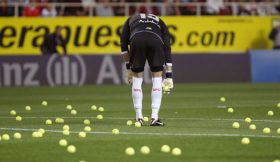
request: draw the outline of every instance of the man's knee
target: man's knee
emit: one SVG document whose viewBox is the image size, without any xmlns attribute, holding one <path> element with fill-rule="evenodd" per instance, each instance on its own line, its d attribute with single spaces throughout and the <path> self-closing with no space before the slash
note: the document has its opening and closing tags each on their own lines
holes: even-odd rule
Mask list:
<svg viewBox="0 0 280 162">
<path fill-rule="evenodd" d="M 132 72 L 136 73 L 140 73 L 144 71 L 144 67 L 139 67 L 141 68 L 131 68 Z"/>
<path fill-rule="evenodd" d="M 163 66 L 153 66 L 149 68 L 152 70 L 150 71 L 155 72 L 159 72 L 163 71 Z"/>
</svg>

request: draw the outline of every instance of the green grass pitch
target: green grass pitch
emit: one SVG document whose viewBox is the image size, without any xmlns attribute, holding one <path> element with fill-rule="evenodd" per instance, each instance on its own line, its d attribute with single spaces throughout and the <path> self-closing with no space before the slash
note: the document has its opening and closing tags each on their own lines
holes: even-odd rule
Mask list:
<svg viewBox="0 0 280 162">
<path fill-rule="evenodd" d="M 149 162 L 153 161 L 160 162 L 271 162 L 280 158 L 280 135 L 276 131 L 280 126 L 280 109 L 276 106 L 280 99 L 280 84 L 176 84 L 174 93 L 170 95 L 164 95 L 160 115 L 166 126 L 162 127 L 156 127 L 144 126 L 140 128 L 126 125 L 126 121 L 134 118 L 134 111 L 132 107 L 131 90 L 130 85 L 114 86 L 110 85 L 77 87 L 64 87 L 50 88 L 46 87 L 34 88 L 0 88 L 0 135 L 7 133 L 11 137 L 9 141 L 0 140 L 0 162 L 78 162 L 82 160 L 89 162 Z M 143 85 L 144 99 L 143 105 L 144 115 L 150 117 L 150 85 Z M 181 148 L 182 156 L 175 156 L 170 153 L 162 153 L 159 148 L 166 143 L 172 148 L 177 147 Z M 76 146 L 77 150 L 74 154 L 67 153 L 66 147 L 59 146 L 58 141 L 63 138 L 67 139 L 68 143 Z M 84 119 L 90 119 L 92 131 L 88 133 L 86 138 L 81 138 L 77 135 L 86 126 L 82 123 Z M 42 138 L 32 138 L 32 131 L 43 128 L 47 131 Z M 65 120 L 64 124 L 60 124 L 44 125 L 47 119 L 54 121 L 56 117 L 61 117 Z M 248 130 L 249 124 L 243 120 L 247 117 L 252 118 L 252 123 L 256 124 L 257 130 Z M 12 109 L 16 110 L 18 115 L 22 116 L 22 122 L 16 121 L 9 113 Z M 140 147 L 145 145 L 150 147 L 151 153 L 147 155 L 140 154 Z M 135 149 L 135 156 L 127 156 L 124 152 L 129 145 Z M 62 128 L 65 123 L 69 125 L 71 133 L 67 136 L 62 135 Z M 71 115 L 69 110 L 65 109 L 69 103 L 78 111 L 77 115 Z M 90 110 L 91 105 L 104 106 L 104 112 Z M 249 137 L 251 141 L 249 145 L 240 144 L 243 137 Z M 21 140 L 12 138 L 15 132 L 19 132 L 23 135 Z M 240 129 L 233 129 L 231 124 L 236 121 L 240 123 Z M 272 130 L 270 134 L 264 134 L 262 131 L 264 127 L 268 127 Z M 120 131 L 120 135 L 114 135 L 110 132 L 117 127 Z M 234 107 L 234 113 L 228 113 L 226 108 L 221 107 Z M 98 114 L 103 114 L 104 120 L 95 119 Z M 222 96 L 226 97 L 227 101 L 223 103 L 218 100 Z M 48 101 L 48 106 L 44 107 L 40 104 L 44 100 Z M 29 112 L 24 109 L 27 104 L 33 109 Z M 269 110 L 274 111 L 274 116 L 266 115 Z"/>
</svg>

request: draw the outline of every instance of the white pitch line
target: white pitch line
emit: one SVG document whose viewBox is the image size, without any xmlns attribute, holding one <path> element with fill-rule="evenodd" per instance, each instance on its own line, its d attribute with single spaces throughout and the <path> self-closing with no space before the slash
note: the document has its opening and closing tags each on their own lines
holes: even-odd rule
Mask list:
<svg viewBox="0 0 280 162">
<path fill-rule="evenodd" d="M 190 120 L 207 121 L 244 121 L 244 119 L 231 119 L 213 118 L 180 118 L 162 118 L 165 120 Z M 82 117 L 74 116 L 76 117 L 62 116 L 58 116 L 40 117 L 28 116 L 24 117 L 23 115 L 23 118 L 28 119 L 40 118 L 47 119 L 55 118 L 59 117 L 67 119 L 81 119 L 90 118 L 94 119 L 97 117 Z M 267 122 L 276 123 L 280 123 L 280 120 L 275 120 L 257 119 L 252 119 L 252 121 L 261 122 Z M 130 120 L 133 118 L 129 117 L 105 117 L 107 116 L 103 117 L 107 119 L 118 120 Z M 8 116 L 10 117 L 0 117 L 1 118 L 14 118 L 16 117 L 12 117 Z"/>
<path fill-rule="evenodd" d="M 138 135 L 157 136 L 182 136 L 207 137 L 243 137 L 262 138 L 280 138 L 280 136 L 276 136 L 270 135 L 272 136 L 264 135 L 259 135 L 233 134 L 228 134 L 208 133 L 210 134 L 204 133 L 151 133 L 127 132 L 120 132 L 120 134 L 127 135 Z M 17 128 L 0 128 L 0 130 L 17 131 L 35 131 L 39 129 L 35 129 Z M 112 134 L 111 132 L 107 132 L 98 131 L 94 132 L 86 132 L 89 134 Z M 61 133 L 64 131 L 58 130 L 45 130 L 46 132 L 57 133 Z M 80 133 L 77 131 L 69 131 L 72 133 Z"/>
</svg>

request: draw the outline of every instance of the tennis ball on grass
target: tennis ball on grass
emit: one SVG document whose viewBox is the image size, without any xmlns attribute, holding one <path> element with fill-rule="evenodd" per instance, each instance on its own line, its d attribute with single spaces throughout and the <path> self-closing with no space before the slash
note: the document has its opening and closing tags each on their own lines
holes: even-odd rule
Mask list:
<svg viewBox="0 0 280 162">
<path fill-rule="evenodd" d="M 150 148 L 147 146 L 142 146 L 140 149 L 140 151 L 141 153 L 146 155 L 150 153 Z"/>
<path fill-rule="evenodd" d="M 96 105 L 92 105 L 91 108 L 91 110 L 96 111 L 97 110 L 97 106 Z"/>
<path fill-rule="evenodd" d="M 134 123 L 130 120 L 128 120 L 126 124 L 129 126 L 130 126 Z"/>
<path fill-rule="evenodd" d="M 86 133 L 84 132 L 79 132 L 79 137 L 84 138 L 86 137 Z"/>
<path fill-rule="evenodd" d="M 48 104 L 48 102 L 46 101 L 42 101 L 41 105 L 42 103 L 42 106 L 47 106 Z"/>
<path fill-rule="evenodd" d="M 115 134 L 116 135 L 120 133 L 119 130 L 120 129 L 116 129 L 116 128 L 112 130 L 112 134 Z"/>
<path fill-rule="evenodd" d="M 47 125 L 51 125 L 52 124 L 52 120 L 48 119 L 45 121 L 46 126 Z"/>
<path fill-rule="evenodd" d="M 250 139 L 246 137 L 245 137 L 243 138 L 242 138 L 241 142 L 242 144 L 246 144 L 246 145 L 250 143 Z"/>
<path fill-rule="evenodd" d="M 66 108 L 68 110 L 72 110 L 73 106 L 72 108 L 72 105 L 67 105 Z"/>
<path fill-rule="evenodd" d="M 256 125 L 254 124 L 250 124 L 249 129 L 252 130 L 256 130 Z"/>
<path fill-rule="evenodd" d="M 32 137 L 37 138 L 43 137 L 43 134 L 40 132 L 36 131 L 32 133 Z"/>
<path fill-rule="evenodd" d="M 89 132 L 91 131 L 91 127 L 89 126 L 85 126 L 84 129 L 84 131 Z"/>
<path fill-rule="evenodd" d="M 31 111 L 31 107 L 30 106 L 26 106 L 25 109 L 27 111 Z"/>
<path fill-rule="evenodd" d="M 42 132 L 40 133 L 45 134 L 45 130 L 42 128 L 38 129 L 38 132 Z"/>
<path fill-rule="evenodd" d="M 269 116 L 273 116 L 274 114 L 274 112 L 270 110 L 270 111 L 267 112 L 268 117 Z"/>
<path fill-rule="evenodd" d="M 70 115 L 76 115 L 77 113 L 77 111 L 73 109 L 73 111 L 72 109 L 70 113 L 72 114 Z"/>
<path fill-rule="evenodd" d="M 167 153 L 171 151 L 169 150 L 171 150 L 169 145 L 163 145 L 161 148 L 161 152 Z"/>
<path fill-rule="evenodd" d="M 240 124 L 238 122 L 234 122 L 232 125 L 232 127 L 236 129 L 240 127 Z"/>
<path fill-rule="evenodd" d="M 247 117 L 245 119 L 246 124 L 247 123 L 251 123 L 251 118 Z"/>
<path fill-rule="evenodd" d="M 276 132 L 278 133 L 276 134 L 280 134 L 280 128 L 278 128 Z"/>
<path fill-rule="evenodd" d="M 86 125 L 89 125 L 91 123 L 90 120 L 86 119 L 82 122 Z"/>
<path fill-rule="evenodd" d="M 228 108 L 227 111 L 229 113 L 233 113 L 234 111 L 234 109 L 232 108 Z"/>
<path fill-rule="evenodd" d="M 16 115 L 16 111 L 15 110 L 11 110 L 10 113 L 10 115 L 14 115 L 12 116 Z"/>
<path fill-rule="evenodd" d="M 63 128 L 63 130 L 70 130 L 70 129 L 69 125 L 64 125 Z"/>
<path fill-rule="evenodd" d="M 68 140 L 62 139 L 59 141 L 59 145 L 62 146 L 67 146 L 68 142 L 66 141 Z"/>
<path fill-rule="evenodd" d="M 172 155 L 179 156 L 183 153 L 182 152 L 180 148 L 176 147 L 172 149 Z"/>
<path fill-rule="evenodd" d="M 22 121 L 22 117 L 20 116 L 16 116 L 16 121 Z"/>
<path fill-rule="evenodd" d="M 226 98 L 224 97 L 220 97 L 220 101 L 222 102 L 225 102 L 226 100 Z"/>
<path fill-rule="evenodd" d="M 21 139 L 21 134 L 17 132 L 15 133 L 14 134 L 14 138 L 17 139 Z"/>
<path fill-rule="evenodd" d="M 2 140 L 6 141 L 10 140 L 10 136 L 7 134 L 3 134 L 2 136 Z"/>
<path fill-rule="evenodd" d="M 130 156 L 135 155 L 135 151 L 134 148 L 130 147 L 127 147 L 125 150 L 125 154 Z"/>
<path fill-rule="evenodd" d="M 139 128 L 140 126 L 141 128 L 141 123 L 137 121 L 136 123 L 135 121 L 135 127 Z"/>
<path fill-rule="evenodd" d="M 104 110 L 104 108 L 103 107 L 99 107 L 98 110 L 98 111 L 103 112 Z"/>
<path fill-rule="evenodd" d="M 271 132 L 270 128 L 266 127 L 263 129 L 263 133 L 265 134 L 269 134 Z"/>
<path fill-rule="evenodd" d="M 76 147 L 74 145 L 70 145 L 67 147 L 67 151 L 70 153 L 75 153 L 76 151 Z"/>
<path fill-rule="evenodd" d="M 70 131 L 68 130 L 63 130 L 62 134 L 63 132 L 63 135 L 70 135 Z"/>
<path fill-rule="evenodd" d="M 103 118 L 103 115 L 99 114 L 99 116 L 98 114 L 96 118 L 100 120 L 104 119 Z"/>
<path fill-rule="evenodd" d="M 143 119 L 146 123 L 147 121 L 148 123 L 149 119 L 148 117 L 144 117 Z"/>
</svg>

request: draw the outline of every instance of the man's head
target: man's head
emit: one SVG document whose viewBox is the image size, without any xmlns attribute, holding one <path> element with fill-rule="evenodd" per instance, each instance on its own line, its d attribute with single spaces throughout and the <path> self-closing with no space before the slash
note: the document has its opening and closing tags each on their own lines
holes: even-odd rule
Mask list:
<svg viewBox="0 0 280 162">
<path fill-rule="evenodd" d="M 61 32 L 62 28 L 63 27 L 60 26 L 56 27 L 55 34 L 57 35 L 61 35 Z"/>
</svg>

